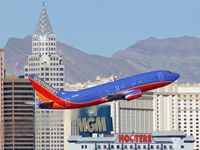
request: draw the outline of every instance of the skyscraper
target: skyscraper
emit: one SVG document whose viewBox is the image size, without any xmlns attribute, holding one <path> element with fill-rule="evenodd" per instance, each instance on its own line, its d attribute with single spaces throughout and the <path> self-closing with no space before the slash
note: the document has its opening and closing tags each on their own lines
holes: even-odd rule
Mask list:
<svg viewBox="0 0 200 150">
<path fill-rule="evenodd" d="M 47 14 L 44 3 L 43 4 L 42 9 L 35 33 L 32 38 L 32 55 L 28 56 L 28 64 L 25 68 L 25 76 L 27 77 L 28 75 L 33 73 L 39 76 L 51 85 L 60 90 L 64 90 L 64 67 L 62 58 L 56 54 L 56 37 L 52 30 Z"/>
<path fill-rule="evenodd" d="M 30 105 L 26 105 L 25 102 L 30 101 L 32 101 L 34 97 L 34 93 L 33 88 L 31 84 L 28 79 L 23 79 L 16 77 L 6 77 L 4 81 L 4 107 L 3 105 L 4 111 L 3 113 L 4 117 L 4 148 L 5 150 L 12 149 L 25 149 L 34 150 L 34 106 Z"/>
<path fill-rule="evenodd" d="M 4 72 L 4 49 L 0 49 L 0 114 L 1 112 L 0 119 L 0 149 L 3 149 L 3 140 L 4 142 L 3 136 L 4 138 L 3 132 L 4 128 L 3 130 L 3 122 L 4 118 L 3 113 L 4 109 L 3 111 L 3 88 Z"/>
<path fill-rule="evenodd" d="M 59 90 L 64 90 L 64 67 L 62 58 L 56 54 L 56 37 L 52 30 L 47 14 L 44 3 L 43 4 L 42 9 L 35 33 L 32 38 L 32 55 L 28 56 L 28 63 L 25 67 L 25 76 L 27 77 L 28 75 L 33 73 L 37 75 L 52 86 Z M 67 140 L 65 138 L 66 136 L 64 135 L 65 131 L 64 115 L 64 111 L 48 110 L 41 110 L 36 107 L 35 116 L 35 136 L 36 136 L 35 140 L 36 150 L 49 149 L 55 149 L 64 150 L 65 145 Z M 35 101 L 39 101 L 37 95 Z"/>
</svg>

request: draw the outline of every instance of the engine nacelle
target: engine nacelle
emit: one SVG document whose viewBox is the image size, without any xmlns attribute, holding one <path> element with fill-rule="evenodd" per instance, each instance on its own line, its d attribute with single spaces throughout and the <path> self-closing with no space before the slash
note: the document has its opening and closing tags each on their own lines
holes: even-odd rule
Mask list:
<svg viewBox="0 0 200 150">
<path fill-rule="evenodd" d="M 135 99 L 142 96 L 141 90 L 137 89 L 135 90 L 134 90 L 126 94 L 125 99 L 126 100 L 130 101 L 131 100 Z"/>
</svg>

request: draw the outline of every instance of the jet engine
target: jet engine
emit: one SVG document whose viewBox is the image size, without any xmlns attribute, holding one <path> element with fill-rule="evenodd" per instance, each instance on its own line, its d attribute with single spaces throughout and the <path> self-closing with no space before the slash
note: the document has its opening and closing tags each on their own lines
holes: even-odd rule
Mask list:
<svg viewBox="0 0 200 150">
<path fill-rule="evenodd" d="M 124 99 L 128 101 L 135 99 L 142 96 L 141 90 L 137 89 L 132 91 L 131 91 L 128 93 L 126 95 Z"/>
</svg>

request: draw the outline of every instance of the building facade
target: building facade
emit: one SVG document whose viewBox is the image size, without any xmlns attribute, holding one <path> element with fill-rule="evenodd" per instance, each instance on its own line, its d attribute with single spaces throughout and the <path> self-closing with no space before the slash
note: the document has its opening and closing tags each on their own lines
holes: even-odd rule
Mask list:
<svg viewBox="0 0 200 150">
<path fill-rule="evenodd" d="M 153 131 L 153 93 L 151 92 L 144 92 L 141 98 L 138 98 L 131 101 L 121 100 L 122 101 L 117 101 L 110 103 L 111 107 L 111 115 L 113 119 L 113 133 L 149 133 Z"/>
<path fill-rule="evenodd" d="M 87 137 L 75 136 L 71 136 L 68 140 L 70 143 L 70 149 L 83 150 L 103 150 L 107 149 L 112 150 L 160 150 L 193 150 L 194 148 L 194 138 L 190 136 L 186 136 L 184 132 L 182 131 L 164 131 L 160 132 L 154 132 L 150 134 L 116 134 L 107 136 L 97 137 Z"/>
<path fill-rule="evenodd" d="M 4 49 L 0 49 L 0 114 L 1 112 L 0 119 L 0 149 L 3 149 L 4 135 L 3 136 L 4 131 L 3 133 L 4 130 L 3 123 L 4 120 L 3 111 L 4 106 L 3 101 L 3 85 L 4 75 L 5 77 L 4 72 Z"/>
<path fill-rule="evenodd" d="M 44 2 L 42 8 L 42 9 L 35 33 L 32 38 L 32 55 L 28 56 L 28 63 L 25 67 L 25 75 L 27 78 L 29 74 L 35 74 L 41 78 L 55 88 L 59 90 L 64 90 L 64 70 L 63 59 L 57 55 L 56 50 L 56 37 L 52 30 L 48 17 L 45 7 Z M 64 150 L 66 146 L 67 142 L 67 137 L 65 134 L 69 132 L 66 126 L 64 126 L 68 123 L 64 121 L 66 116 L 65 111 L 49 110 L 41 110 L 36 107 L 35 110 L 35 149 L 40 150 L 55 149 Z M 35 101 L 38 102 L 40 101 L 37 95 L 35 97 Z"/>
<path fill-rule="evenodd" d="M 21 79 L 17 77 L 6 77 L 4 81 L 4 99 L 3 103 L 4 103 L 3 107 L 4 109 L 3 113 L 4 117 L 4 148 L 2 148 L 6 150 L 13 149 L 21 149 L 34 150 L 34 106 L 30 105 L 26 105 L 25 102 L 32 101 L 33 101 L 34 97 L 34 92 L 31 84 L 28 79 Z"/>
<path fill-rule="evenodd" d="M 155 131 L 166 130 L 179 130 L 183 131 L 189 136 L 194 136 L 195 140 L 195 149 L 200 149 L 200 137 L 199 133 L 200 107 L 200 84 L 180 84 L 174 83 L 172 84 L 167 86 L 159 89 L 156 89 L 154 93 L 154 129 Z"/>
<path fill-rule="evenodd" d="M 155 89 L 153 94 L 154 96 L 153 106 L 154 110 L 154 116 L 153 127 L 154 131 L 171 130 L 178 130 L 178 90 L 178 84 L 176 83 L 172 83 L 174 84 L 171 84 L 162 88 Z"/>
</svg>

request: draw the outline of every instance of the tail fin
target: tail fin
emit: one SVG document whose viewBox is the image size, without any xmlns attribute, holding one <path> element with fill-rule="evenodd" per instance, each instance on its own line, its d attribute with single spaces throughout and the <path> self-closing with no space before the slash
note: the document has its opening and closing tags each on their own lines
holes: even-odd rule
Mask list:
<svg viewBox="0 0 200 150">
<path fill-rule="evenodd" d="M 63 99 L 66 95 L 65 94 L 67 93 L 59 91 L 52 87 L 47 83 L 34 74 L 32 74 L 28 77 L 32 85 L 36 92 L 39 97 L 40 101 L 39 105 L 38 103 L 39 108 L 49 109 L 65 109 L 67 104 L 69 104 Z"/>
<path fill-rule="evenodd" d="M 29 77 L 28 77 L 31 83 L 37 94 L 38 95 L 41 102 L 41 103 L 48 102 L 52 102 L 52 100 L 56 99 L 54 98 L 59 98 L 60 95 L 62 95 L 62 92 L 59 91 L 52 87 L 47 83 L 34 74 L 30 74 Z"/>
</svg>

